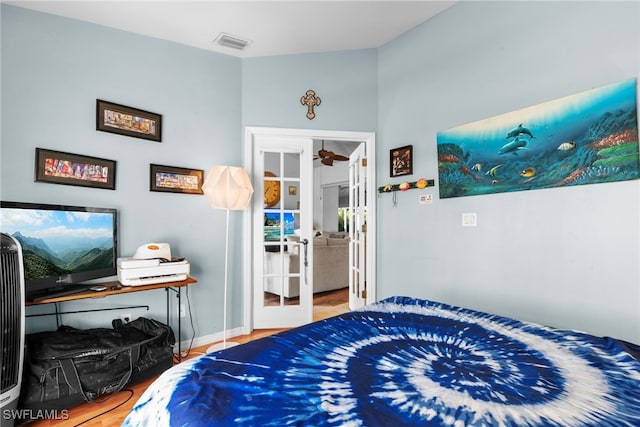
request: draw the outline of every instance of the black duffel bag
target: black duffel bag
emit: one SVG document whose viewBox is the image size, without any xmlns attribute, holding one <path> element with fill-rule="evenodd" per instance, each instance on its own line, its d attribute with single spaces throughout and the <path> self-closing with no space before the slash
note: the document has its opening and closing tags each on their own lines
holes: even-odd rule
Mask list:
<svg viewBox="0 0 640 427">
<path fill-rule="evenodd" d="M 41 410 L 59 410 L 66 409 L 81 403 L 99 401 L 131 384 L 145 380 L 162 372 L 173 365 L 174 334 L 170 327 L 155 320 L 141 317 L 127 324 L 117 325 L 114 329 L 102 328 L 82 330 L 67 326 L 60 327 L 57 331 L 34 333 L 26 336 L 26 353 L 19 408 L 31 413 Z"/>
</svg>

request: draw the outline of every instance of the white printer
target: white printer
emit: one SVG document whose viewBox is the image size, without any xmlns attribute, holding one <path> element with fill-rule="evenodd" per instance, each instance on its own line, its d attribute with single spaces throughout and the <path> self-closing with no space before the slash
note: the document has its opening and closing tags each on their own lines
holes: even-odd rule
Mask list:
<svg viewBox="0 0 640 427">
<path fill-rule="evenodd" d="M 183 258 L 171 258 L 170 245 L 167 243 L 149 243 L 139 247 L 136 251 L 133 257 L 118 258 L 117 263 L 117 276 L 120 283 L 126 286 L 136 286 L 170 282 L 186 280 L 190 272 L 190 263 Z"/>
</svg>

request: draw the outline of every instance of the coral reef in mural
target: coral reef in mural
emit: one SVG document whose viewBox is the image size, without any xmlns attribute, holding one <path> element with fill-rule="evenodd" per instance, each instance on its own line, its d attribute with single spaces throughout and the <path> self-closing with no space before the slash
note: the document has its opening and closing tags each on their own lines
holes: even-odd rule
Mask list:
<svg viewBox="0 0 640 427">
<path fill-rule="evenodd" d="M 440 197 L 445 198 L 609 182 L 637 179 L 640 174 L 636 96 L 636 79 L 596 89 L 438 133 L 438 160 Z"/>
</svg>

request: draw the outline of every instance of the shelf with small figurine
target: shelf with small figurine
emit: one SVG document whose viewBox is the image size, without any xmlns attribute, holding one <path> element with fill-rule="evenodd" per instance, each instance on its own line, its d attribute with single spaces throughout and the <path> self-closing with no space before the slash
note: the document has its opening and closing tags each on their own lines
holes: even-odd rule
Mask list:
<svg viewBox="0 0 640 427">
<path fill-rule="evenodd" d="M 403 182 L 399 184 L 388 184 L 384 186 L 379 187 L 378 190 L 379 193 L 386 193 L 398 191 L 406 191 L 410 189 L 423 189 L 429 187 L 433 187 L 435 184 L 433 179 L 428 180 L 423 178 L 421 178 L 414 182 Z"/>
</svg>

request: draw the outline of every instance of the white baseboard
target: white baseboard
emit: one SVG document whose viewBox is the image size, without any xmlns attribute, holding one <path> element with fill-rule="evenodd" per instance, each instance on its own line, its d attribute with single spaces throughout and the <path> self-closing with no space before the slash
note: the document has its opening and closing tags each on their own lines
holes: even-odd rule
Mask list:
<svg viewBox="0 0 640 427">
<path fill-rule="evenodd" d="M 214 343 L 223 340 L 223 335 L 222 331 L 217 333 L 203 336 L 195 338 L 192 343 L 191 340 L 185 340 L 180 343 L 182 352 L 189 350 L 189 347 L 193 348 L 202 346 Z M 227 331 L 227 341 L 232 341 L 232 338 L 238 336 L 245 334 L 243 327 L 239 327 Z M 178 346 L 176 343 L 174 346 L 174 351 L 178 352 Z"/>
</svg>

